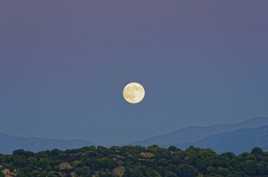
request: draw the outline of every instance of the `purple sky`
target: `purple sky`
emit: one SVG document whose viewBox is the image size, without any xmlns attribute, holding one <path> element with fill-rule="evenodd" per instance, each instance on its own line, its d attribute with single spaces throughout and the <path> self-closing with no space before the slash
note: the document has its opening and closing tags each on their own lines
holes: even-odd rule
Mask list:
<svg viewBox="0 0 268 177">
<path fill-rule="evenodd" d="M 219 0 L 117 0 L 48 0 L 44 1 L 32 0 L 15 1 L 1 0 L 0 6 L 0 131 L 15 135 L 57 138 L 81 138 L 104 144 L 111 144 L 131 142 L 174 130 L 185 126 L 235 122 L 257 116 L 268 116 L 268 10 L 268 0 L 229 0 L 225 1 Z M 145 86 L 147 93 L 144 103 L 131 107 L 121 99 L 121 90 L 128 81 L 141 81 Z"/>
</svg>

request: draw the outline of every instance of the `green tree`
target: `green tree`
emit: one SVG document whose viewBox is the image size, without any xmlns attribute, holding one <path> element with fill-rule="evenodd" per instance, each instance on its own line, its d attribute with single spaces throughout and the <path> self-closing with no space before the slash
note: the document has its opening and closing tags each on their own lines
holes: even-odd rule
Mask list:
<svg viewBox="0 0 268 177">
<path fill-rule="evenodd" d="M 189 165 L 180 165 L 177 170 L 177 175 L 181 177 L 195 177 L 197 176 L 197 172 L 195 168 Z"/>
</svg>

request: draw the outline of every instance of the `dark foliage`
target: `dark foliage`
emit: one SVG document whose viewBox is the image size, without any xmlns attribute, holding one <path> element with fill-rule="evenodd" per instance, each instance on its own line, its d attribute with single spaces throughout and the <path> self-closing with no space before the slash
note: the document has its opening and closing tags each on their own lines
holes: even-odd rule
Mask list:
<svg viewBox="0 0 268 177">
<path fill-rule="evenodd" d="M 0 155 L 0 165 L 2 172 L 0 176 L 4 176 L 3 173 L 8 173 L 12 176 L 25 177 L 113 177 L 111 176 L 120 177 L 268 177 L 268 153 L 259 148 L 254 148 L 251 153 L 245 153 L 238 155 L 231 153 L 218 154 L 209 149 L 203 149 L 191 147 L 183 151 L 173 146 L 168 148 L 161 148 L 157 146 L 151 146 L 146 148 L 138 146 L 113 147 L 109 148 L 99 146 L 99 147 L 90 146 L 78 149 L 62 151 L 58 150 L 46 151 L 35 153 L 22 150 L 17 150 L 11 155 Z"/>
</svg>

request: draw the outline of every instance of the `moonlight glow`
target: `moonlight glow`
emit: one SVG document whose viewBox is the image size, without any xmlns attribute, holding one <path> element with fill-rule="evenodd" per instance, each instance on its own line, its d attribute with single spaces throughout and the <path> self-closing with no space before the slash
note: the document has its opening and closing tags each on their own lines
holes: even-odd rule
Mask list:
<svg viewBox="0 0 268 177">
<path fill-rule="evenodd" d="M 142 102 L 145 96 L 145 90 L 143 86 L 139 83 L 135 82 L 132 82 L 128 84 L 124 87 L 123 92 L 123 97 L 128 103 L 132 104 L 136 104 Z"/>
</svg>

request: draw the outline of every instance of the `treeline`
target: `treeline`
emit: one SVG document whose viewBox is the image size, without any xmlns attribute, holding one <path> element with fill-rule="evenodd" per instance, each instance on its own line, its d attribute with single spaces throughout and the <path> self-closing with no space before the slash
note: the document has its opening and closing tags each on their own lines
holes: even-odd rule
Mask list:
<svg viewBox="0 0 268 177">
<path fill-rule="evenodd" d="M 172 146 L 168 148 L 161 148 L 157 146 L 143 147 L 135 146 L 112 147 L 108 148 L 99 146 L 99 147 L 90 146 L 79 149 L 62 151 L 59 150 L 45 151 L 37 153 L 21 150 L 17 150 L 11 155 L 0 155 L 0 167 L 1 171 L 0 176 L 13 177 L 11 176 L 24 177 L 268 177 L 268 152 L 264 152 L 261 148 L 255 148 L 249 153 L 243 153 L 239 155 L 228 153 L 218 154 L 209 149 L 203 149 L 192 147 L 182 150 Z"/>
</svg>

